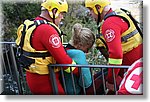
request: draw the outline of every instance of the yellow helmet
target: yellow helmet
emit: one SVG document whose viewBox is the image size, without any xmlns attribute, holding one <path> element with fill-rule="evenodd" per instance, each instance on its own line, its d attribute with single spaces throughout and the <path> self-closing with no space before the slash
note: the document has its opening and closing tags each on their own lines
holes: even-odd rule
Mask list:
<svg viewBox="0 0 150 102">
<path fill-rule="evenodd" d="M 85 7 L 90 8 L 94 10 L 94 13 L 98 14 L 98 13 L 95 6 L 98 5 L 102 6 L 101 7 L 99 11 L 101 14 L 105 6 L 112 4 L 110 2 L 110 0 L 85 0 Z"/>
<path fill-rule="evenodd" d="M 55 17 L 56 18 L 57 18 L 60 12 L 67 12 L 68 10 L 68 4 L 66 0 L 46 0 L 40 5 L 43 7 L 48 10 L 51 17 L 52 18 L 53 18 L 53 14 L 52 11 L 55 7 L 57 10 Z"/>
</svg>

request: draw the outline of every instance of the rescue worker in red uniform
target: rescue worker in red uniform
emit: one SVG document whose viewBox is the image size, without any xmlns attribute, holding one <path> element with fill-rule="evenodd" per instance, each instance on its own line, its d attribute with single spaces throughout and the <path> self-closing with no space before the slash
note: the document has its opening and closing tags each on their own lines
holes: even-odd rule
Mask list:
<svg viewBox="0 0 150 102">
<path fill-rule="evenodd" d="M 54 94 L 52 90 L 52 84 L 50 80 L 49 70 L 47 65 L 50 64 L 57 64 L 55 63 L 64 64 L 76 64 L 66 53 L 63 46 L 61 42 L 61 37 L 60 39 L 61 32 L 58 26 L 61 20 L 63 19 L 64 15 L 68 10 L 68 5 L 66 0 L 46 0 L 40 5 L 42 6 L 40 15 L 36 17 L 34 21 L 31 21 L 27 20 L 19 27 L 17 32 L 18 36 L 16 43 L 19 47 L 20 44 L 21 46 L 20 42 L 23 42 L 22 46 L 22 50 L 21 57 L 26 58 L 26 60 L 21 59 L 24 64 L 27 60 L 31 60 L 29 62 L 33 62 L 28 65 L 28 62 L 27 62 L 26 66 L 29 68 L 26 68 L 26 77 L 27 83 L 30 89 L 33 94 L 39 94 L 43 95 L 50 94 Z M 59 73 L 60 69 L 58 68 L 54 68 L 54 71 L 56 75 L 56 81 L 58 89 L 58 94 L 65 94 L 65 93 L 60 81 L 60 75 Z M 72 70 L 74 74 L 78 74 L 78 69 L 72 66 Z M 65 71 L 70 74 L 70 68 L 66 67 L 64 67 L 64 71 Z M 29 25 L 30 21 L 35 23 L 33 25 L 37 24 L 35 26 Z M 26 34 L 21 32 L 26 31 Z M 23 26 L 26 25 L 26 28 Z"/>
<path fill-rule="evenodd" d="M 114 10 L 114 12 L 110 6 L 111 3 L 110 0 L 85 0 L 85 5 L 90 11 L 90 15 L 94 18 L 97 23 L 98 27 L 98 32 L 99 34 L 96 40 L 97 47 L 106 58 L 107 58 L 109 65 L 130 65 L 134 62 L 142 57 L 143 55 L 142 51 L 143 47 L 142 40 L 142 36 L 139 30 L 136 26 L 132 19 L 128 16 L 129 12 L 126 13 L 126 10 L 120 9 Z M 108 72 L 106 86 L 108 89 L 112 91 L 112 94 L 114 94 L 114 90 L 110 87 L 113 87 L 114 84 L 113 79 L 112 69 L 110 68 L 109 67 Z M 117 86 L 117 89 L 123 77 L 124 71 L 124 69 L 114 69 Z M 107 50 L 108 52 L 108 53 L 106 52 Z"/>
</svg>

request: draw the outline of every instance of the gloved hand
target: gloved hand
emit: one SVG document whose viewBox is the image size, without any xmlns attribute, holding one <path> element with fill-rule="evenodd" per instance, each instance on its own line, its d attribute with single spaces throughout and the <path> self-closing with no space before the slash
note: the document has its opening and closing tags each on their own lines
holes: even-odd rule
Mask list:
<svg viewBox="0 0 150 102">
<path fill-rule="evenodd" d="M 102 47 L 106 48 L 106 47 L 103 42 L 102 42 L 100 38 L 98 38 L 98 40 L 97 38 L 95 42 L 97 47 Z"/>
<path fill-rule="evenodd" d="M 102 47 L 106 48 L 105 44 L 103 42 L 104 40 L 105 42 L 103 35 L 101 34 L 96 34 L 96 42 L 95 40 L 96 44 L 97 47 Z M 103 41 L 102 41 L 102 40 L 103 40 Z"/>
<path fill-rule="evenodd" d="M 103 47 L 97 47 L 97 48 L 105 58 L 108 62 L 109 55 L 107 49 Z"/>
<path fill-rule="evenodd" d="M 108 59 L 109 55 L 107 50 L 107 46 L 105 42 L 104 37 L 103 38 L 102 34 L 97 34 L 96 37 L 96 47 L 102 54 L 106 59 L 108 62 Z"/>
</svg>

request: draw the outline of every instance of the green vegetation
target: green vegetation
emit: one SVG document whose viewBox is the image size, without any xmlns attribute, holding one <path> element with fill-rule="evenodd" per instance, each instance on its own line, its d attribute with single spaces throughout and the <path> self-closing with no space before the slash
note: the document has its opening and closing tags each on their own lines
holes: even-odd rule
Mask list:
<svg viewBox="0 0 150 102">
<path fill-rule="evenodd" d="M 16 2 L 12 2 L 10 3 L 3 3 L 2 7 L 3 9 L 2 11 L 4 20 L 3 24 L 4 26 L 3 31 L 4 29 L 4 33 L 2 37 L 5 38 L 2 40 L 7 41 L 14 41 L 15 38 L 16 40 L 16 32 L 19 25 L 26 19 L 31 19 L 37 17 L 40 13 L 40 8 L 41 10 L 40 3 L 41 2 L 31 3 L 24 3 Z M 83 24 L 83 26 L 90 27 L 90 29 L 96 32 L 97 28 L 96 27 L 96 23 L 87 16 L 87 10 L 82 4 L 82 2 L 76 2 L 78 3 L 70 4 L 69 5 L 69 10 L 65 17 L 64 16 L 63 26 L 60 27 L 60 28 L 67 36 L 64 37 L 64 42 L 68 42 L 71 36 L 71 30 L 73 25 L 78 22 Z"/>
<path fill-rule="evenodd" d="M 4 28 L 3 27 L 4 32 L 3 37 L 2 35 L 4 41 L 14 41 L 15 38 L 16 40 L 16 32 L 19 25 L 26 19 L 30 19 L 36 17 L 40 12 L 40 4 L 38 3 L 16 3 L 10 2 L 12 3 L 4 3 L 2 6 L 3 11 L 2 9 L 2 11 L 4 20 L 3 24 Z"/>
<path fill-rule="evenodd" d="M 40 14 L 40 8 L 41 10 L 40 3 L 40 2 L 33 3 L 33 2 L 24 3 L 16 2 L 12 2 L 10 3 L 3 3 L 3 8 L 2 12 L 4 17 L 3 16 L 4 20 L 3 22 L 4 28 L 3 26 L 4 33 L 1 37 L 3 38 L 3 41 L 15 41 L 17 34 L 16 36 L 17 29 L 22 22 L 26 19 L 32 19 L 36 17 Z M 70 39 L 72 32 L 72 26 L 76 23 L 80 23 L 85 27 L 86 27 L 90 28 L 96 35 L 97 29 L 96 21 L 95 23 L 92 19 L 92 18 L 89 17 L 87 8 L 85 8 L 82 2 L 78 2 L 72 3 L 69 2 L 69 9 L 64 18 L 63 22 L 63 26 L 60 26 L 60 29 L 68 36 L 64 36 L 64 42 L 67 43 Z M 87 58 L 90 64 L 105 64 L 106 62 L 102 55 L 97 53 L 100 51 L 97 51 L 94 47 L 87 56 Z"/>
</svg>

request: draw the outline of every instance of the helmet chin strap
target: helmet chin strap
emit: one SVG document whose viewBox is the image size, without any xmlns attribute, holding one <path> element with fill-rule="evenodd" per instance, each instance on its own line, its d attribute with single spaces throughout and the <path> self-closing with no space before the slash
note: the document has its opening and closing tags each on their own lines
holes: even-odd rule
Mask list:
<svg viewBox="0 0 150 102">
<path fill-rule="evenodd" d="M 56 16 L 54 15 L 56 14 L 58 9 L 57 8 L 54 14 L 54 11 L 52 11 L 52 20 L 55 25 L 55 20 Z M 51 17 L 50 14 L 49 16 Z"/>
<path fill-rule="evenodd" d="M 48 14 L 51 19 L 52 17 L 52 21 L 55 25 L 55 15 L 52 11 L 50 15 L 50 11 Z"/>
<path fill-rule="evenodd" d="M 100 22 L 101 16 L 99 11 L 97 10 L 99 9 L 96 9 L 98 13 L 98 18 L 97 22 L 98 32 L 100 32 Z"/>
<path fill-rule="evenodd" d="M 98 13 L 98 18 L 97 22 L 98 30 L 98 34 L 100 34 L 100 21 L 101 17 L 100 12 L 96 9 Z M 106 47 L 106 48 L 108 51 L 108 47 L 105 41 L 100 37 L 98 38 L 103 42 Z"/>
<path fill-rule="evenodd" d="M 55 23 L 55 14 L 53 12 L 53 18 L 52 18 L 54 25 Z"/>
</svg>

